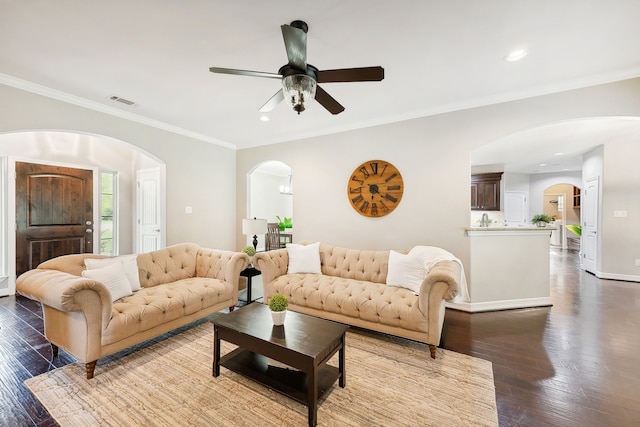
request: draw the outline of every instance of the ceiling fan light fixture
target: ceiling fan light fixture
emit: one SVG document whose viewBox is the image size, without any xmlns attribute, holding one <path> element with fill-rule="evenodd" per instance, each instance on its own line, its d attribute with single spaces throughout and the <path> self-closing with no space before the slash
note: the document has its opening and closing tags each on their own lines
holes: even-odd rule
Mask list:
<svg viewBox="0 0 640 427">
<path fill-rule="evenodd" d="M 316 80 L 311 76 L 304 74 L 294 74 L 283 77 L 282 81 L 282 88 L 285 102 L 295 110 L 299 114 L 305 110 L 305 102 L 309 102 L 315 99 L 316 91 Z"/>
</svg>

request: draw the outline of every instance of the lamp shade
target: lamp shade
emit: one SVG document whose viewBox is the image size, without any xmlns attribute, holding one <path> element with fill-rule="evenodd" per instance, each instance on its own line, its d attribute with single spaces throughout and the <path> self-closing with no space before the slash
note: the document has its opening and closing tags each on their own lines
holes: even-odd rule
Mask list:
<svg viewBox="0 0 640 427">
<path fill-rule="evenodd" d="M 242 219 L 242 233 L 245 235 L 251 236 L 265 234 L 267 231 L 267 219 L 259 219 L 253 218 L 255 219 Z"/>
</svg>

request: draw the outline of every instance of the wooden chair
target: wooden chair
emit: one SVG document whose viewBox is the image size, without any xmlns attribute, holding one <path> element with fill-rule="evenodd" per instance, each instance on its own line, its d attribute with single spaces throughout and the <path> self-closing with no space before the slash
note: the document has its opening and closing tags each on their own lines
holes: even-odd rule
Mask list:
<svg viewBox="0 0 640 427">
<path fill-rule="evenodd" d="M 285 247 L 281 241 L 280 232 L 278 223 L 267 223 L 267 233 L 265 236 L 265 249 L 266 251 L 278 249 Z"/>
</svg>

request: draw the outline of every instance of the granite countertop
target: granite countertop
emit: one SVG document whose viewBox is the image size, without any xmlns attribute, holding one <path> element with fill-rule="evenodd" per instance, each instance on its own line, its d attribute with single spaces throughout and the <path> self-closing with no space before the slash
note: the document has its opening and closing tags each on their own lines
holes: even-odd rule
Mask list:
<svg viewBox="0 0 640 427">
<path fill-rule="evenodd" d="M 549 225 L 544 227 L 532 226 L 491 226 L 487 227 L 473 226 L 464 228 L 467 231 L 534 231 L 551 230 L 555 230 L 559 227 L 553 225 Z"/>
</svg>

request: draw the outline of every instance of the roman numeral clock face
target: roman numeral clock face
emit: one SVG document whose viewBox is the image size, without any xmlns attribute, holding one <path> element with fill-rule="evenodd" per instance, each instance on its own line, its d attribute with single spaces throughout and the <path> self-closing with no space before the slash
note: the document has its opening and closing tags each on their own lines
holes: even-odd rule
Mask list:
<svg viewBox="0 0 640 427">
<path fill-rule="evenodd" d="M 396 167 L 386 161 L 378 160 L 372 160 L 363 163 L 355 169 L 351 175 L 347 185 L 347 193 L 351 206 L 360 214 L 367 217 L 382 217 L 392 212 L 400 203 L 404 189 L 402 176 Z"/>
</svg>

